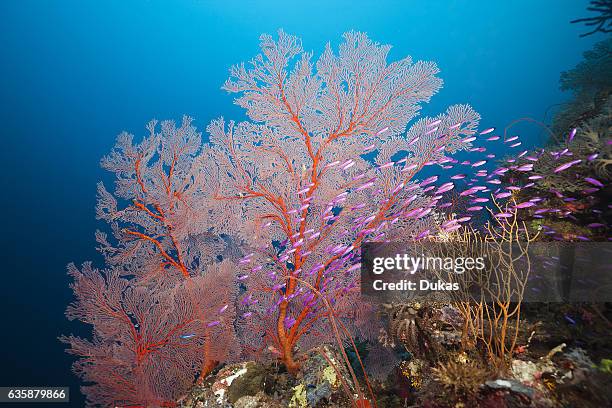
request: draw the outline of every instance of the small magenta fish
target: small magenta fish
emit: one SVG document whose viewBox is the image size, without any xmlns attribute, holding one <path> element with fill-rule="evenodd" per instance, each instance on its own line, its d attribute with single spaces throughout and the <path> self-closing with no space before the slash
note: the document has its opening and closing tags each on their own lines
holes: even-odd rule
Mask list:
<svg viewBox="0 0 612 408">
<path fill-rule="evenodd" d="M 404 182 L 401 182 L 392 192 L 392 194 L 396 194 L 398 192 L 402 189 L 403 189 L 404 185 Z"/>
<path fill-rule="evenodd" d="M 436 192 L 438 194 L 451 190 L 454 188 L 454 183 L 450 182 L 448 182 L 441 185 Z"/>
<path fill-rule="evenodd" d="M 443 120 L 439 119 L 426 125 L 428 127 L 433 127 L 441 123 L 442 121 Z"/>
<path fill-rule="evenodd" d="M 384 128 L 377 132 L 376 134 L 377 136 L 380 135 L 389 130 L 389 127 L 384 127 Z"/>
<path fill-rule="evenodd" d="M 429 229 L 426 230 L 418 234 L 415 238 L 415 240 L 419 240 L 429 235 L 430 231 Z"/>
<path fill-rule="evenodd" d="M 367 152 L 373 150 L 375 148 L 375 144 L 372 144 L 368 146 L 363 149 L 364 152 Z"/>
<path fill-rule="evenodd" d="M 518 204 L 513 207 L 519 209 L 528 208 L 536 205 L 535 204 L 535 203 L 528 201 L 527 202 L 523 202 Z"/>
<path fill-rule="evenodd" d="M 423 187 L 436 181 L 437 181 L 438 178 L 437 174 L 436 176 L 432 176 L 427 178 L 420 183 L 420 186 Z"/>
<path fill-rule="evenodd" d="M 529 163 L 531 164 L 527 164 L 517 167 L 516 170 L 522 172 L 528 172 L 533 170 L 533 164 Z"/>
<path fill-rule="evenodd" d="M 494 131 L 496 129 L 493 127 L 489 128 L 488 128 L 480 132 L 480 135 L 485 135 L 490 133 Z"/>
<path fill-rule="evenodd" d="M 437 131 L 438 129 L 438 127 L 435 127 L 425 133 L 424 135 L 428 135 L 433 133 Z"/>
<path fill-rule="evenodd" d="M 572 141 L 574 138 L 576 134 L 577 130 L 577 128 L 573 128 L 568 137 L 568 143 L 572 142 Z"/>
<path fill-rule="evenodd" d="M 591 223 L 587 225 L 587 227 L 592 228 L 598 228 L 603 227 L 606 225 L 602 223 Z"/>
<path fill-rule="evenodd" d="M 580 163 L 582 161 L 579 159 L 577 160 L 571 161 L 561 165 L 554 169 L 554 173 L 558 173 L 559 172 L 567 169 L 576 164 Z"/>
<path fill-rule="evenodd" d="M 599 187 L 604 187 L 604 184 L 602 183 L 598 180 L 590 177 L 587 177 L 583 179 L 591 184 L 596 186 Z"/>
<path fill-rule="evenodd" d="M 416 164 L 412 164 L 404 167 L 401 171 L 402 172 L 407 172 L 414 169 L 418 167 L 418 165 Z"/>
</svg>

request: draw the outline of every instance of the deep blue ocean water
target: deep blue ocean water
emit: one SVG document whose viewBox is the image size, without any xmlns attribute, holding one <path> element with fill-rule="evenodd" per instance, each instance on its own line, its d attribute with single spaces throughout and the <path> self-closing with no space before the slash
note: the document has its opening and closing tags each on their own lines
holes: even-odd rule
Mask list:
<svg viewBox="0 0 612 408">
<path fill-rule="evenodd" d="M 548 108 L 569 98 L 558 89 L 559 72 L 572 68 L 600 36 L 578 37 L 585 29 L 568 22 L 585 14 L 586 1 L 569 0 L 461 1 L 331 1 L 288 2 L 274 1 L 41 1 L 5 0 L 0 2 L 0 144 L 1 268 L 0 386 L 70 385 L 74 406 L 82 406 L 77 380 L 70 372 L 71 357 L 65 355 L 57 335 L 83 332 L 83 327 L 67 322 L 62 314 L 71 297 L 64 266 L 69 262 L 98 261 L 93 231 L 99 226 L 94 217 L 96 181 L 108 177 L 99 166 L 99 159 L 110 150 L 118 133 L 124 129 L 141 136 L 149 119 L 179 119 L 184 113 L 194 117 L 201 130 L 218 115 L 241 120 L 243 114 L 220 88 L 231 65 L 252 58 L 258 51 L 258 37 L 262 32 L 273 33 L 279 28 L 301 37 L 305 49 L 320 53 L 328 41 L 337 45 L 343 32 L 353 29 L 367 32 L 376 41 L 393 45 L 392 60 L 406 56 L 438 62 L 445 85 L 423 112 L 433 114 L 454 103 L 470 103 L 482 116 L 481 127 L 503 126 L 520 117 L 543 118 Z M 520 126 L 515 129 L 533 144 L 542 138 L 536 127 Z"/>
</svg>

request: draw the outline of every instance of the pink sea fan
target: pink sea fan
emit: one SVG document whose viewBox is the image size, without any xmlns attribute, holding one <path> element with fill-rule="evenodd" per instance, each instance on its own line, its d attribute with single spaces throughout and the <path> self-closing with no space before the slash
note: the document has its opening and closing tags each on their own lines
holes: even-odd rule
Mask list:
<svg viewBox="0 0 612 408">
<path fill-rule="evenodd" d="M 210 144 L 204 149 L 207 186 L 214 192 L 199 220 L 213 233 L 233 236 L 255 250 L 254 263 L 274 272 L 274 280 L 263 274 L 250 274 L 246 288 L 258 303 L 248 307 L 252 314 L 237 323 L 244 343 L 251 350 L 267 350 L 266 345 L 280 351 L 282 360 L 292 372 L 298 368 L 292 354 L 299 343 L 302 348 L 332 338 L 327 317 L 332 312 L 352 336 L 360 332 L 366 337 L 371 331 L 357 328 L 364 322 L 349 318 L 350 310 L 360 306 L 358 273 L 351 267 L 359 261 L 358 247 L 364 240 L 383 240 L 415 235 L 433 227 L 432 207 L 436 204 L 413 180 L 423 166 L 444 160 L 444 155 L 472 147 L 466 140 L 475 135 L 479 116 L 469 105 L 455 105 L 437 117 L 420 119 L 407 129 L 408 123 L 417 116 L 421 103 L 428 101 L 441 87 L 437 66 L 433 62 L 413 61 L 408 57 L 388 64 L 387 57 L 390 46 L 377 44 L 362 33 L 348 32 L 336 53 L 329 44 L 316 62 L 310 53 L 304 52 L 299 39 L 280 31 L 276 40 L 267 34 L 261 37 L 261 53 L 248 65 L 241 64 L 233 67 L 223 89 L 236 95 L 235 103 L 246 109 L 249 121 L 237 124 L 219 119 L 209 124 Z M 421 207 L 417 220 L 404 216 Z M 332 166 L 328 163 L 351 163 L 351 167 Z M 364 157 L 363 152 L 375 153 L 375 160 Z M 406 157 L 398 161 L 394 156 L 399 153 Z M 323 265 L 313 273 L 308 273 L 317 265 Z M 290 316 L 292 325 L 288 326 L 285 319 Z M 303 231 L 315 231 L 309 237 Z"/>
<path fill-rule="evenodd" d="M 231 326 L 235 312 L 234 306 L 223 304 L 232 298 L 232 280 L 230 263 L 224 263 L 204 276 L 177 283 L 162 282 L 154 286 L 144 286 L 122 277 L 118 268 L 99 271 L 86 262 L 80 270 L 71 264 L 68 269 L 74 280 L 72 286 L 77 300 L 68 307 L 67 316 L 71 319 L 77 319 L 92 326 L 93 338 L 88 340 L 72 336 L 64 336 L 60 339 L 69 345 L 68 352 L 79 357 L 72 368 L 87 384 L 82 389 L 90 404 L 98 406 L 136 405 L 151 406 L 167 406 L 188 390 L 207 362 L 224 360 L 231 351 L 230 345 L 234 344 Z M 221 324 L 212 327 L 202 326 L 202 322 L 217 321 Z M 214 283 L 215 291 L 209 291 Z M 218 312 L 224 306 L 223 313 Z"/>
</svg>

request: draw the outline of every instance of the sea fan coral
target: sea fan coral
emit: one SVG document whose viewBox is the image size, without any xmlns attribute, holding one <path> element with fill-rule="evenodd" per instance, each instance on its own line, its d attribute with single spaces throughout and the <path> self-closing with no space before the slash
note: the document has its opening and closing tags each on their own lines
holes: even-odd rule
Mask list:
<svg viewBox="0 0 612 408">
<path fill-rule="evenodd" d="M 261 53 L 247 65 L 234 66 L 224 88 L 237 95 L 236 103 L 245 109 L 251 121 L 238 124 L 218 119 L 208 127 L 211 144 L 205 150 L 208 173 L 206 178 L 215 194 L 208 202 L 207 224 L 211 231 L 238 237 L 250 248 L 241 263 L 248 292 L 242 302 L 245 318 L 239 324 L 247 344 L 261 350 L 271 345 L 291 370 L 298 368 L 293 355 L 298 344 L 305 348 L 330 338 L 329 322 L 324 317 L 334 314 L 345 332 L 365 338 L 376 336 L 378 331 L 366 322 L 372 307 L 361 302 L 358 296 L 359 245 L 366 239 L 391 239 L 395 236 L 425 236 L 435 223 L 430 214 L 437 200 L 422 193 L 422 189 L 411 181 L 421 168 L 444 159 L 444 155 L 471 146 L 464 139 L 474 134 L 480 116 L 467 105 L 453 105 L 444 114 L 416 121 L 404 135 L 406 125 L 441 86 L 436 65 L 431 62 L 412 62 L 410 57 L 387 64 L 388 46 L 375 43 L 362 33 L 348 32 L 336 55 L 329 44 L 320 58 L 313 64 L 311 54 L 304 52 L 299 39 L 280 31 L 277 41 L 267 34 L 261 37 Z M 330 301 L 333 311 L 324 306 L 322 296 Z"/>
<path fill-rule="evenodd" d="M 226 262 L 204 276 L 176 284 L 160 282 L 154 286 L 137 285 L 134 280 L 122 278 L 119 268 L 99 271 L 86 264 L 80 269 L 70 264 L 69 273 L 74 279 L 72 286 L 77 300 L 68 307 L 67 316 L 71 319 L 77 319 L 92 326 L 94 339 L 88 340 L 72 336 L 60 338 L 70 346 L 68 352 L 79 357 L 73 366 L 74 370 L 87 384 L 82 389 L 91 405 L 110 407 L 120 405 L 169 406 L 188 389 L 210 361 L 224 360 L 231 350 L 233 332 L 227 330 L 226 325 L 231 323 L 234 317 L 234 309 L 231 303 L 232 295 L 230 289 L 232 285 L 231 265 Z M 209 290 L 214 285 L 216 290 Z"/>
</svg>

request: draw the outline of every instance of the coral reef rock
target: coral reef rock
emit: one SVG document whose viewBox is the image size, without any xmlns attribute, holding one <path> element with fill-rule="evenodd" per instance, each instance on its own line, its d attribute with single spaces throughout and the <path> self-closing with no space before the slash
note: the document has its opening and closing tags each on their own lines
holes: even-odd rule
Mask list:
<svg viewBox="0 0 612 408">
<path fill-rule="evenodd" d="M 179 406 L 185 408 L 202 408 L 211 407 L 234 408 L 270 408 L 291 407 L 295 408 L 318 407 L 343 407 L 351 404 L 343 384 L 350 390 L 352 397 L 356 393 L 353 382 L 340 354 L 331 347 L 324 345 L 313 349 L 303 355 L 300 372 L 295 376 L 289 375 L 281 364 L 263 364 L 253 361 L 225 366 L 215 374 L 210 376 L 205 384 L 193 388 L 188 396 L 179 401 Z"/>
</svg>

